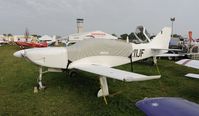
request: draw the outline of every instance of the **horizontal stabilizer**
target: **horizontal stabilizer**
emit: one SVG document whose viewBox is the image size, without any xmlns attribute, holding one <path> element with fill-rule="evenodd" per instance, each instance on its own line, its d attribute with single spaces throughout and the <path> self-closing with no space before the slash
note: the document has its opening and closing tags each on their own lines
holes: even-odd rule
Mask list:
<svg viewBox="0 0 199 116">
<path fill-rule="evenodd" d="M 124 70 L 115 69 L 108 67 L 97 65 L 91 64 L 93 65 L 87 64 L 89 65 L 84 64 L 86 65 L 76 66 L 74 68 L 84 71 L 96 74 L 107 77 L 123 81 L 131 82 L 132 81 L 142 81 L 154 79 L 157 79 L 161 77 L 160 75 L 150 76 L 148 76 L 144 75 L 131 72 L 123 71 Z"/>
<path fill-rule="evenodd" d="M 155 55 L 158 57 L 174 57 L 185 56 L 185 54 L 178 54 L 166 53 L 168 54 L 164 53 L 166 54 Z"/>
<path fill-rule="evenodd" d="M 154 48 L 150 48 L 153 50 L 160 50 L 173 51 L 183 51 L 180 49 L 166 49 Z"/>
</svg>

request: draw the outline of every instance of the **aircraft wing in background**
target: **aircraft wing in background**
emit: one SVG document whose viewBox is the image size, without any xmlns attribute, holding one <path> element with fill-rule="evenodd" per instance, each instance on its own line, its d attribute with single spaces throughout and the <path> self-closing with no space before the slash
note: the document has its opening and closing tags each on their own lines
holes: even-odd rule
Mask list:
<svg viewBox="0 0 199 116">
<path fill-rule="evenodd" d="M 182 98 L 168 97 L 159 97 L 155 98 L 146 98 L 137 102 L 136 101 L 136 106 L 141 110 L 148 116 L 198 116 L 199 114 L 199 104 L 197 104 L 195 103 Z"/>
<path fill-rule="evenodd" d="M 194 68 L 199 69 L 199 60 L 186 59 L 182 59 L 182 60 L 176 62 L 177 64 L 184 65 L 185 66 Z"/>
<path fill-rule="evenodd" d="M 186 59 L 182 59 L 182 60 L 175 62 L 178 64 L 193 68 L 198 69 L 199 69 L 199 60 Z M 195 78 L 199 79 L 199 74 L 198 74 L 189 73 L 185 75 L 185 76 L 193 78 Z"/>
</svg>

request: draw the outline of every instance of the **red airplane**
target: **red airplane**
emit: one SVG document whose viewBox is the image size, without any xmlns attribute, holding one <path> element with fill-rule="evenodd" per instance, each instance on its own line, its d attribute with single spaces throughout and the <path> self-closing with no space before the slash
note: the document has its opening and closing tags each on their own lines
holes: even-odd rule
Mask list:
<svg viewBox="0 0 199 116">
<path fill-rule="evenodd" d="M 40 47 L 46 47 L 49 45 L 45 42 L 39 42 L 41 43 L 33 42 L 14 42 L 19 46 L 21 47 L 19 48 L 27 48 Z"/>
</svg>

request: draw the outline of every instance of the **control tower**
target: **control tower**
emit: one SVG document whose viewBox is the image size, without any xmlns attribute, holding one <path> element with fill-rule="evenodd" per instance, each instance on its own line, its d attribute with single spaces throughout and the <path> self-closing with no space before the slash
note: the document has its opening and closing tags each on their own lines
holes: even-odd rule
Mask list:
<svg viewBox="0 0 199 116">
<path fill-rule="evenodd" d="M 83 25 L 84 21 L 84 19 L 82 18 L 78 18 L 77 21 L 77 33 L 80 33 L 84 31 Z"/>
</svg>

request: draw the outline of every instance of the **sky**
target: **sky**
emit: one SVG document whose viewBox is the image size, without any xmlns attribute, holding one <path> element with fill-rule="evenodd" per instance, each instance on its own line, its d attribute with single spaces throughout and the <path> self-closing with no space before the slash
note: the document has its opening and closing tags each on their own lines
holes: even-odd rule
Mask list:
<svg viewBox="0 0 199 116">
<path fill-rule="evenodd" d="M 112 34 L 120 35 L 126 33 L 128 34 L 135 31 L 135 28 L 139 25 L 145 26 L 149 33 L 155 34 L 159 32 L 163 27 L 167 26 L 171 26 L 170 18 L 175 17 L 173 32 L 179 34 L 183 36 L 187 36 L 188 31 L 193 31 L 193 37 L 199 38 L 199 15 L 198 10 L 199 0 L 0 0 L 0 34 L 9 33 L 14 34 L 24 34 L 26 28 L 28 28 L 30 34 L 49 35 L 59 35 L 63 36 L 77 32 L 76 23 L 76 18 L 84 18 L 84 31 L 89 32 L 87 31 L 100 30 Z"/>
</svg>

